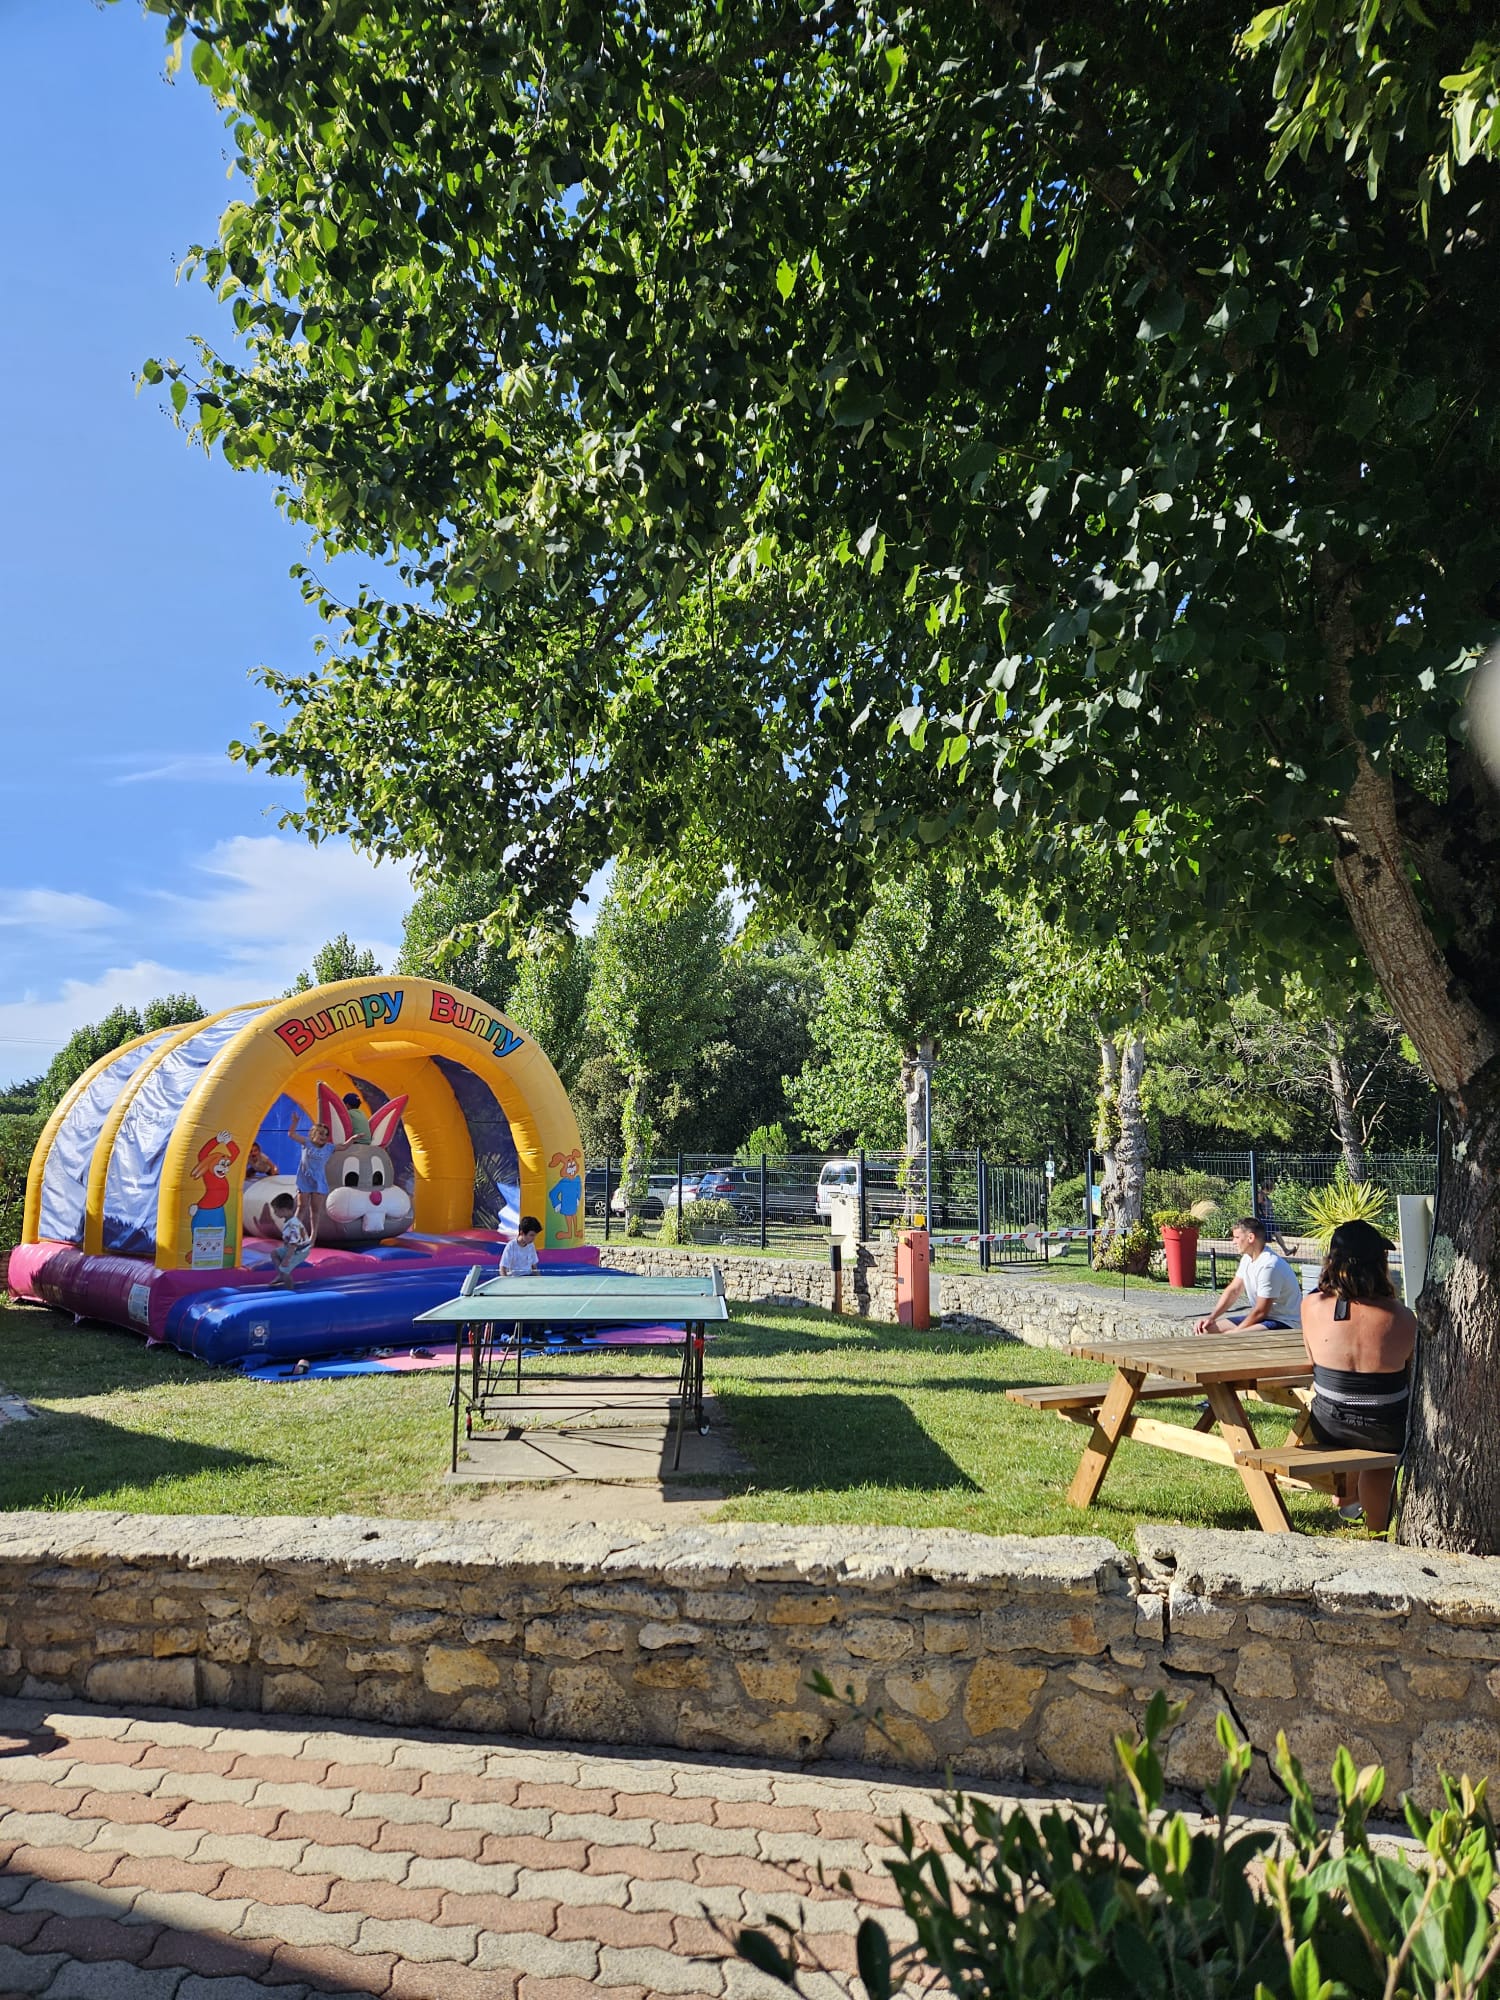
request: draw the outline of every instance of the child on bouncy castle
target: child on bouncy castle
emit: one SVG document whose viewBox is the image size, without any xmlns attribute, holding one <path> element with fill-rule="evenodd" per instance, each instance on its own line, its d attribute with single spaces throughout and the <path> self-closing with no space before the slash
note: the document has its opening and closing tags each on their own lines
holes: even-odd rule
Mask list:
<svg viewBox="0 0 1500 2000">
<path fill-rule="evenodd" d="M 333 1150 L 328 1126 L 320 1122 L 314 1124 L 304 1134 L 294 1115 L 290 1127 L 290 1136 L 301 1148 L 296 1180 L 298 1214 L 308 1232 L 310 1241 L 315 1243 L 324 1212 L 328 1190 L 326 1165 Z"/>
<path fill-rule="evenodd" d="M 275 1196 L 270 1204 L 271 1214 L 280 1228 L 281 1242 L 273 1257 L 277 1275 L 273 1282 L 275 1286 L 290 1288 L 293 1271 L 307 1259 L 314 1244 L 297 1213 L 297 1202 L 289 1192 L 282 1192 Z"/>
</svg>

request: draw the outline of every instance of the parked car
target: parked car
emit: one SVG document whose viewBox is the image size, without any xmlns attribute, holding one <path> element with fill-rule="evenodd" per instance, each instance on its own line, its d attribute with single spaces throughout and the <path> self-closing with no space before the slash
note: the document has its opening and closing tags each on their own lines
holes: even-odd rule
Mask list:
<svg viewBox="0 0 1500 2000">
<path fill-rule="evenodd" d="M 909 1197 L 899 1184 L 897 1168 L 890 1161 L 867 1162 L 865 1176 L 865 1217 L 867 1229 L 873 1230 L 904 1217 L 909 1210 Z M 859 1182 L 859 1163 L 854 1159 L 836 1158 L 826 1162 L 821 1170 L 814 1200 L 815 1213 L 821 1222 L 832 1222 L 832 1194 L 857 1195 Z M 921 1203 L 921 1192 L 914 1189 L 912 1199 L 918 1208 Z"/>
<path fill-rule="evenodd" d="M 735 1167 L 708 1170 L 698 1182 L 694 1197 L 701 1200 L 722 1200 L 731 1203 L 742 1222 L 759 1222 L 761 1206 L 761 1176 L 758 1168 Z M 792 1174 L 782 1171 L 767 1171 L 765 1197 L 767 1220 L 807 1222 L 815 1219 L 814 1190 Z"/>
<path fill-rule="evenodd" d="M 618 1186 L 618 1174 L 610 1172 L 603 1168 L 588 1168 L 585 1177 L 585 1213 L 591 1217 L 601 1218 L 605 1215 L 607 1193 L 612 1193 Z"/>
<path fill-rule="evenodd" d="M 637 1205 L 637 1213 L 647 1219 L 661 1218 L 669 1204 L 676 1206 L 678 1177 L 674 1174 L 648 1176 L 647 1191 Z M 623 1217 L 627 1212 L 624 1186 L 616 1186 L 610 1198 L 610 1214 Z"/>
</svg>

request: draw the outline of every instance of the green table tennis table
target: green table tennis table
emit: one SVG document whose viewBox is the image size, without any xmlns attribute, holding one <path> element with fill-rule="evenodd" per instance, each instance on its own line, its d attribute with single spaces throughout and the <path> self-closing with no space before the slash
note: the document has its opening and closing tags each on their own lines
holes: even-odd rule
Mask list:
<svg viewBox="0 0 1500 2000">
<path fill-rule="evenodd" d="M 707 1324 L 729 1318 L 722 1275 L 717 1266 L 704 1276 L 662 1277 L 578 1269 L 526 1277 L 499 1277 L 481 1283 L 479 1266 L 470 1271 L 458 1296 L 419 1315 L 418 1322 L 453 1325 L 455 1339 L 451 1470 L 457 1473 L 461 1422 L 467 1437 L 521 1393 L 523 1355 L 570 1354 L 681 1345 L 674 1469 L 680 1464 L 683 1437 L 689 1411 L 701 1435 L 708 1429 L 704 1414 L 704 1354 Z M 600 1406 L 600 1396 L 579 1396 L 579 1408 Z M 629 1395 L 617 1399 L 619 1407 L 632 1406 Z M 467 1386 L 464 1363 L 466 1346 L 469 1359 Z"/>
</svg>

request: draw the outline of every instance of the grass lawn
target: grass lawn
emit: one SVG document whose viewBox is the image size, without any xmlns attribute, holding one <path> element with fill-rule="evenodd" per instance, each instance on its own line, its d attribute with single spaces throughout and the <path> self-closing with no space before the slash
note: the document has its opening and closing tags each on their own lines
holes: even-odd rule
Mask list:
<svg viewBox="0 0 1500 2000">
<path fill-rule="evenodd" d="M 1094 1509 L 1079 1514 L 1062 1497 L 1087 1434 L 1080 1428 L 1005 1401 L 1008 1385 L 1097 1377 L 1098 1368 L 1059 1354 L 947 1332 L 920 1333 L 817 1311 L 745 1307 L 710 1344 L 708 1378 L 755 1473 L 736 1483 L 721 1518 L 816 1524 L 844 1522 L 1028 1533 L 1103 1533 L 1127 1545 L 1140 1520 L 1251 1529 L 1254 1519 L 1234 1474 L 1126 1441 Z M 443 1515 L 451 1501 L 442 1481 L 449 1437 L 445 1373 L 264 1385 L 144 1345 L 128 1333 L 73 1327 L 65 1315 L 0 1307 L 0 1382 L 38 1410 L 34 1421 L 0 1427 L 0 1508 L 97 1508 L 163 1513 Z M 1299 1528 L 1349 1535 L 1319 1496 L 1289 1497 Z M 1263 1442 L 1281 1441 L 1284 1413 L 1256 1410 Z M 1191 1424 L 1192 1406 L 1161 1402 L 1151 1414 Z"/>
</svg>

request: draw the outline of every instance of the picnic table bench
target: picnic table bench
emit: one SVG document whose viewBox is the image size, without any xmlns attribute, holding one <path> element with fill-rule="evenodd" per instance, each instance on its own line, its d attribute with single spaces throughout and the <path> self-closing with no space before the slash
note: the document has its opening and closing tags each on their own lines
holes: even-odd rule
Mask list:
<svg viewBox="0 0 1500 2000">
<path fill-rule="evenodd" d="M 707 1429 L 704 1413 L 704 1356 L 707 1324 L 729 1318 L 722 1275 L 717 1267 L 702 1276 L 659 1277 L 594 1270 L 498 1278 L 479 1284 L 477 1267 L 469 1275 L 459 1296 L 419 1315 L 419 1322 L 456 1323 L 451 1470 L 457 1471 L 461 1422 L 467 1435 L 521 1395 L 523 1355 L 588 1353 L 681 1344 L 674 1467 L 680 1463 L 683 1433 L 690 1412 L 701 1434 Z M 609 1407 L 631 1408 L 642 1402 L 641 1378 L 625 1377 L 612 1390 Z M 602 1406 L 597 1381 L 580 1390 L 576 1406 L 582 1410 Z M 469 1351 L 469 1381 L 464 1383 L 465 1346 Z"/>
<path fill-rule="evenodd" d="M 1292 1531 L 1281 1488 L 1334 1491 L 1340 1476 L 1395 1466 L 1397 1455 L 1350 1449 L 1330 1449 L 1303 1442 L 1312 1372 L 1300 1331 L 1252 1328 L 1235 1333 L 1076 1343 L 1070 1352 L 1114 1368 L 1108 1382 L 1017 1388 L 1006 1392 L 1010 1399 L 1090 1427 L 1091 1434 L 1067 1494 L 1070 1504 L 1085 1508 L 1095 1501 L 1122 1437 L 1233 1469 L 1238 1473 L 1261 1528 L 1271 1533 Z M 1282 1448 L 1261 1446 L 1243 1404 L 1246 1396 L 1298 1413 L 1292 1441 Z M 1206 1408 L 1193 1429 L 1136 1413 L 1141 1402 L 1186 1398 L 1196 1392 L 1206 1400 Z"/>
</svg>

